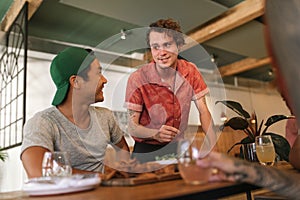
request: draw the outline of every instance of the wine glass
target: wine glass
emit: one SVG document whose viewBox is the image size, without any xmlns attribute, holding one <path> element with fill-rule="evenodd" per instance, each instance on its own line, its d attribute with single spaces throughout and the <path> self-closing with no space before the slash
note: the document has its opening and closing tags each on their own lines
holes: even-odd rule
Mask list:
<svg viewBox="0 0 300 200">
<path fill-rule="evenodd" d="M 183 139 L 178 142 L 178 147 L 177 151 L 178 155 L 178 166 L 180 174 L 185 182 L 189 184 L 195 185 L 202 184 L 208 182 L 208 180 L 212 172 L 211 168 L 204 168 L 197 165 L 196 162 L 198 159 L 202 159 L 207 153 L 208 152 L 205 148 L 204 142 L 204 138 L 195 138 L 191 139 Z"/>
<path fill-rule="evenodd" d="M 259 162 L 263 165 L 267 165 L 271 166 L 274 165 L 275 161 L 275 149 L 273 144 L 272 139 L 270 135 L 263 135 L 261 136 L 257 136 L 255 139 L 256 148 L 256 152 Z"/>
<path fill-rule="evenodd" d="M 55 152 L 45 152 L 43 159 L 42 166 L 42 172 L 43 176 L 71 176 L 72 174 L 72 170 L 71 166 L 67 152 L 57 151 L 53 151 Z"/>
</svg>

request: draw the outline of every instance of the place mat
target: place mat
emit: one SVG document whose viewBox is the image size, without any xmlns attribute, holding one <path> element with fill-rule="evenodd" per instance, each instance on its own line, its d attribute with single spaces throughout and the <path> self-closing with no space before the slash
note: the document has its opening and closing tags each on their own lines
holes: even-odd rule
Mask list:
<svg viewBox="0 0 300 200">
<path fill-rule="evenodd" d="M 146 184 L 163 181 L 179 179 L 181 178 L 179 171 L 171 174 L 161 174 L 157 175 L 155 174 L 147 176 L 147 173 L 144 177 L 143 175 L 141 176 L 129 178 L 113 178 L 109 180 L 101 182 L 101 185 L 108 186 L 133 186 L 137 185 Z"/>
<path fill-rule="evenodd" d="M 101 180 L 98 174 L 94 173 L 96 174 L 75 174 L 69 177 L 43 177 L 33 178 L 26 181 L 23 187 L 23 191 L 24 191 L 30 196 L 56 195 L 68 193 L 77 192 L 94 189 L 99 186 Z"/>
</svg>

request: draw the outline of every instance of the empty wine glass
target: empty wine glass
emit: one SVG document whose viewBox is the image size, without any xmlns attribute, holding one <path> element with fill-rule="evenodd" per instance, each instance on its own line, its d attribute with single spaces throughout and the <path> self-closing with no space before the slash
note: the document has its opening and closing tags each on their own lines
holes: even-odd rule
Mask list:
<svg viewBox="0 0 300 200">
<path fill-rule="evenodd" d="M 255 138 L 256 148 L 256 152 L 259 162 L 263 165 L 267 165 L 271 166 L 274 165 L 275 159 L 275 149 L 273 144 L 272 139 L 270 135 L 261 135 L 263 136 L 258 136 Z"/>
<path fill-rule="evenodd" d="M 45 152 L 43 159 L 42 166 L 42 172 L 43 176 L 71 176 L 72 172 L 72 170 L 71 166 L 67 152 L 60 152 L 57 151 L 53 152 Z"/>
</svg>

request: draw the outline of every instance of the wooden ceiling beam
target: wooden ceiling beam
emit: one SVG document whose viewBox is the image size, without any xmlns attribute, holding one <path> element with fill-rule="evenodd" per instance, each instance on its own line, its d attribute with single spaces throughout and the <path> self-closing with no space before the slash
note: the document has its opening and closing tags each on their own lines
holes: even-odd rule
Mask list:
<svg viewBox="0 0 300 200">
<path fill-rule="evenodd" d="M 264 14 L 264 0 L 245 0 L 230 9 L 222 14 L 193 30 L 187 34 L 190 38 L 200 43 L 207 41 L 226 32 L 244 24 Z"/>
<path fill-rule="evenodd" d="M 1 23 L 1 31 L 7 32 L 9 28 L 13 23 L 16 18 L 26 2 L 28 2 L 28 20 L 30 20 L 30 19 L 36 11 L 41 4 L 43 0 L 15 0 L 10 7 L 3 19 Z"/>
<path fill-rule="evenodd" d="M 195 41 L 198 43 L 202 43 L 220 35 L 224 33 L 240 26 L 264 14 L 264 0 L 246 0 L 242 2 L 231 8 L 227 11 L 197 28 L 191 31 L 187 34 L 191 40 Z M 222 77 L 227 76 L 233 75 L 262 66 L 266 65 L 271 63 L 271 57 L 267 57 L 262 59 L 248 58 L 244 59 L 225 66 L 219 67 L 218 69 Z M 191 42 L 190 44 L 188 40 L 185 48 L 189 48 L 195 45 L 195 42 Z"/>
<path fill-rule="evenodd" d="M 222 78 L 223 77 L 228 76 L 240 73 L 257 68 L 263 66 L 268 65 L 266 64 L 271 64 L 271 59 L 270 57 L 266 57 L 264 58 L 259 59 L 251 58 L 247 58 L 230 64 L 225 66 L 219 67 L 218 70 Z"/>
</svg>

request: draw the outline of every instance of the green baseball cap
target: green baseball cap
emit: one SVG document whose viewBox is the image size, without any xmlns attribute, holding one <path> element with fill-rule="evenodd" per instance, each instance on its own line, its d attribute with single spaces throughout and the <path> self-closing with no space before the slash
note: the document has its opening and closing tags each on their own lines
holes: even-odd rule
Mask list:
<svg viewBox="0 0 300 200">
<path fill-rule="evenodd" d="M 83 48 L 75 47 L 68 47 L 62 51 L 58 53 L 58 54 L 52 61 L 50 68 L 50 72 L 52 79 L 56 86 L 57 90 L 53 99 L 52 105 L 56 106 L 63 102 L 66 96 L 69 89 L 69 79 L 72 75 L 76 75 L 88 67 L 89 67 L 96 57 Z"/>
</svg>

